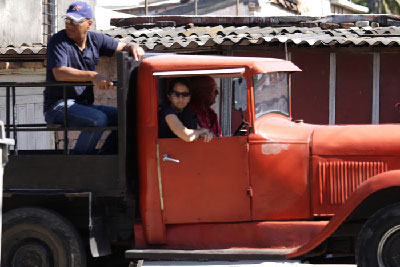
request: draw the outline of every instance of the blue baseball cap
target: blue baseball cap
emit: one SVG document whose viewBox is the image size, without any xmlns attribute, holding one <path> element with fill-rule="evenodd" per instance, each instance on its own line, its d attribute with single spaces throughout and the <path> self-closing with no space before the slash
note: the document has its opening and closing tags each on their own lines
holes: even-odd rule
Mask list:
<svg viewBox="0 0 400 267">
<path fill-rule="evenodd" d="M 71 3 L 66 13 L 65 17 L 68 17 L 72 19 L 77 22 L 81 22 L 85 19 L 92 19 L 93 17 L 92 9 L 91 9 L 90 5 L 85 2 L 79 1 Z"/>
</svg>

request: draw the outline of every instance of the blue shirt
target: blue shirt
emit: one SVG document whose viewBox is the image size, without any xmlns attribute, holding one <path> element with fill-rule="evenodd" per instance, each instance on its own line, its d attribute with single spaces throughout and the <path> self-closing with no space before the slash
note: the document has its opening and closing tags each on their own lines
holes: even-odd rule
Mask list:
<svg viewBox="0 0 400 267">
<path fill-rule="evenodd" d="M 82 52 L 78 47 L 76 43 L 68 38 L 65 29 L 53 35 L 47 46 L 47 58 L 46 81 L 51 82 L 56 81 L 52 71 L 53 67 L 59 67 L 63 66 L 70 67 L 81 70 L 95 71 L 100 56 L 113 56 L 118 46 L 118 41 L 104 34 L 92 32 L 89 31 L 87 35 L 87 41 L 85 49 Z M 74 99 L 76 103 L 83 104 L 92 104 L 94 100 L 93 86 L 73 86 L 71 87 L 67 87 L 67 99 Z M 62 87 L 49 87 L 44 90 L 44 112 L 48 111 L 58 101 L 63 99 L 63 91 Z"/>
<path fill-rule="evenodd" d="M 166 105 L 159 113 L 159 138 L 178 138 L 171 130 L 166 122 L 165 117 L 170 114 L 172 114 L 176 115 L 185 127 L 189 129 L 197 129 L 197 122 L 196 115 L 187 108 L 183 109 L 183 111 L 179 113 L 171 107 L 172 106 Z"/>
</svg>

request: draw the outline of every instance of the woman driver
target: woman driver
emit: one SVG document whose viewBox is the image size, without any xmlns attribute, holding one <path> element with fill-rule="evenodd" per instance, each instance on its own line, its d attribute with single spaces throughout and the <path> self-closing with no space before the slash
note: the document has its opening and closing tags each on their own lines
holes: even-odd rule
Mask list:
<svg viewBox="0 0 400 267">
<path fill-rule="evenodd" d="M 190 84 L 188 80 L 183 78 L 176 78 L 170 82 L 167 92 L 167 96 L 168 104 L 160 111 L 159 118 L 159 134 L 160 138 L 174 138 L 178 137 L 187 142 L 190 142 L 196 140 L 200 137 L 205 137 L 205 142 L 209 142 L 213 138 L 213 134 L 204 128 L 197 129 L 197 122 L 195 114 L 190 111 L 187 106 L 190 101 L 191 97 Z"/>
</svg>

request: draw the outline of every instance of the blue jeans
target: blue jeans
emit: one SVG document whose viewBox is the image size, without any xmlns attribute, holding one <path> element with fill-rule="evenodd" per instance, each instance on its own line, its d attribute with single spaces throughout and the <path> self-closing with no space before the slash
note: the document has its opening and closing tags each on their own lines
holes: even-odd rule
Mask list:
<svg viewBox="0 0 400 267">
<path fill-rule="evenodd" d="M 94 127 L 117 126 L 118 120 L 118 115 L 117 108 L 109 106 L 97 105 L 84 105 L 71 102 L 67 105 L 68 117 L 68 125 L 71 127 Z M 72 152 L 72 154 L 95 154 L 95 149 L 98 142 L 102 135 L 103 131 L 82 131 Z M 59 103 L 45 113 L 45 121 L 50 124 L 63 124 L 64 118 L 64 107 L 63 103 Z M 98 154 L 118 154 L 118 142 L 117 131 L 111 131 L 110 135 L 108 136 Z"/>
</svg>

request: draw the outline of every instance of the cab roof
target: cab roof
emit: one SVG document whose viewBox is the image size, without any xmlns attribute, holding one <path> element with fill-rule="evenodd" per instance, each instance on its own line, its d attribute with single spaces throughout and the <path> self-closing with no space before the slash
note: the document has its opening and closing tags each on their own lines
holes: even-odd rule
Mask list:
<svg viewBox="0 0 400 267">
<path fill-rule="evenodd" d="M 218 56 L 202 55 L 189 55 L 167 54 L 159 54 L 161 55 L 152 56 L 144 59 L 142 65 L 149 67 L 151 71 L 155 72 L 172 71 L 195 70 L 204 70 L 236 68 L 244 67 L 254 74 L 278 72 L 297 72 L 302 70 L 291 62 L 286 60 L 271 58 L 241 57 Z"/>
</svg>

